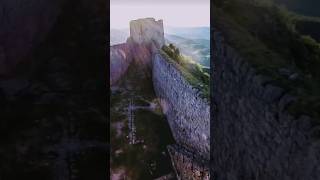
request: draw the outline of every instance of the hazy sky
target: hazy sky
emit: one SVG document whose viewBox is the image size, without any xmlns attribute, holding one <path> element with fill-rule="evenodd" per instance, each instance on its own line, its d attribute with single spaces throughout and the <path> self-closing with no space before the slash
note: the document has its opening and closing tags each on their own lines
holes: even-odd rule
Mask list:
<svg viewBox="0 0 320 180">
<path fill-rule="evenodd" d="M 141 18 L 152 17 L 156 19 L 163 19 L 164 23 L 164 26 L 189 27 L 200 26 L 210 26 L 210 0 L 110 0 L 110 20 L 111 28 L 129 28 L 129 21 L 135 19 Z"/>
</svg>

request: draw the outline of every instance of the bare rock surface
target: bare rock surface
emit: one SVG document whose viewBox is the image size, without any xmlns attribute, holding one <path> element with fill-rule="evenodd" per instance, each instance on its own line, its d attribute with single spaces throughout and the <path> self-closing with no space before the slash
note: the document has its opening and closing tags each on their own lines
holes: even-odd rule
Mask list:
<svg viewBox="0 0 320 180">
<path fill-rule="evenodd" d="M 152 54 L 164 45 L 165 41 L 164 34 L 163 24 L 162 20 L 155 21 L 155 18 L 146 18 L 142 19 L 132 20 L 130 23 L 130 37 L 128 38 L 126 43 L 110 46 L 110 85 L 115 85 L 115 84 L 127 70 L 131 62 L 134 62 L 138 64 L 141 71 L 143 71 L 146 76 L 151 76 L 152 62 Z"/>
<path fill-rule="evenodd" d="M 110 47 L 110 85 L 114 85 L 116 81 L 120 79 L 124 74 L 127 70 L 132 60 L 131 52 L 128 45 L 126 44 L 121 44 L 119 45 L 115 45 Z"/>
</svg>

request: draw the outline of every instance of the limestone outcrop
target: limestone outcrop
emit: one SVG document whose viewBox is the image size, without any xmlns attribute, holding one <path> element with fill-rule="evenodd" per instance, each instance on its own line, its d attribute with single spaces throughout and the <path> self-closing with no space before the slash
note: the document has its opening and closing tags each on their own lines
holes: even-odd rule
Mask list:
<svg viewBox="0 0 320 180">
<path fill-rule="evenodd" d="M 112 86 L 116 81 L 118 81 L 122 75 L 126 72 L 127 68 L 131 62 L 137 63 L 142 72 L 145 72 L 145 75 L 151 76 L 152 62 L 152 54 L 164 45 L 165 41 L 164 36 L 163 24 L 162 20 L 155 21 L 155 18 L 146 18 L 144 19 L 140 19 L 134 20 L 130 22 L 130 36 L 125 44 L 111 46 L 110 57 L 110 82 Z"/>
<path fill-rule="evenodd" d="M 110 85 L 114 85 L 124 74 L 127 70 L 132 60 L 131 52 L 128 45 L 126 44 L 118 44 L 120 45 L 115 45 L 110 47 Z"/>
</svg>

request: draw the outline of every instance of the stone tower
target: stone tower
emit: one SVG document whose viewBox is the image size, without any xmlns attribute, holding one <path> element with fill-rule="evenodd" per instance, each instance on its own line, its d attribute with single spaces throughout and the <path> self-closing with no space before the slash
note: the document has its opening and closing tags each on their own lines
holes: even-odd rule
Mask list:
<svg viewBox="0 0 320 180">
<path fill-rule="evenodd" d="M 146 45 L 153 44 L 157 48 L 161 48 L 165 43 L 164 33 L 163 22 L 162 20 L 155 21 L 155 19 L 153 18 L 143 18 L 145 19 L 140 19 L 134 20 L 130 22 L 130 36 L 134 42 L 141 45 L 141 44 Z"/>
</svg>

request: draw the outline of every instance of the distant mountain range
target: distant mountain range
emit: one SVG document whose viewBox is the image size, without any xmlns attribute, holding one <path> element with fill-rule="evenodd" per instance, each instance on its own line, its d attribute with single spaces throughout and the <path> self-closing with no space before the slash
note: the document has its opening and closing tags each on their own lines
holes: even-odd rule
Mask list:
<svg viewBox="0 0 320 180">
<path fill-rule="evenodd" d="M 168 27 L 164 27 L 166 35 L 167 34 L 169 34 L 179 36 L 183 38 L 190 39 L 199 39 L 210 40 L 210 28 L 208 27 L 174 27 L 166 26 Z M 122 43 L 126 41 L 127 37 L 129 37 L 129 30 L 128 28 L 126 29 L 112 29 L 110 30 L 111 34 L 110 41 L 110 45 L 112 45 Z"/>
<path fill-rule="evenodd" d="M 203 39 L 210 40 L 210 28 L 208 27 L 172 27 L 169 26 L 165 27 L 165 33 L 170 34 L 176 35 L 182 37 L 190 39 Z"/>
<path fill-rule="evenodd" d="M 126 42 L 126 41 L 129 36 L 129 30 L 127 29 L 110 29 L 110 45 L 120 44 Z"/>
<path fill-rule="evenodd" d="M 166 43 L 171 43 L 175 45 L 175 46 L 179 48 L 181 53 L 187 56 L 189 56 L 195 61 L 206 67 L 210 67 L 210 40 L 204 39 L 189 39 L 175 35 L 169 34 L 165 34 Z"/>
<path fill-rule="evenodd" d="M 210 27 L 193 27 L 189 28 L 181 27 L 165 27 L 165 35 L 166 43 L 171 43 L 178 47 L 183 55 L 190 56 L 194 60 L 204 66 L 210 67 Z M 129 35 L 129 29 L 110 29 L 110 45 L 125 43 Z"/>
</svg>

